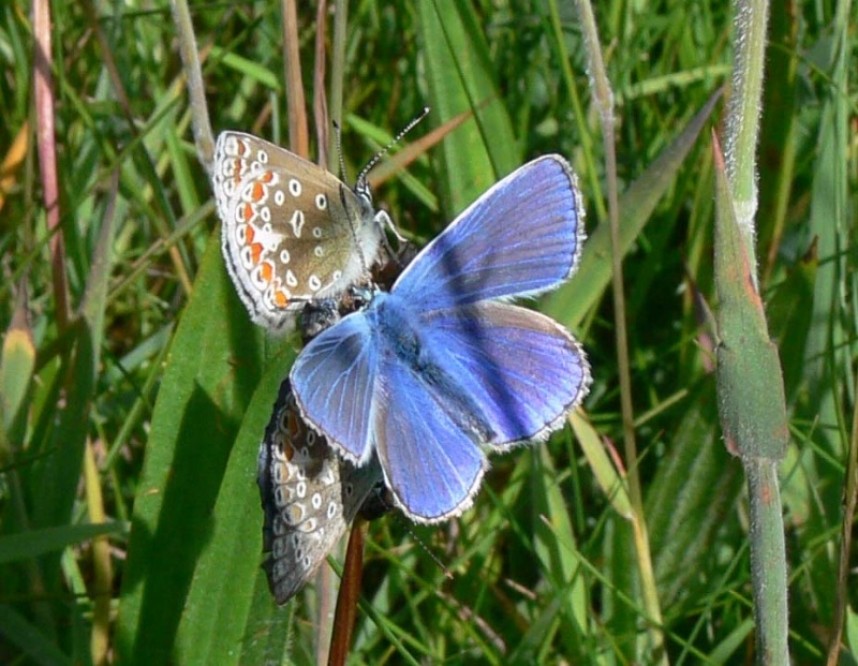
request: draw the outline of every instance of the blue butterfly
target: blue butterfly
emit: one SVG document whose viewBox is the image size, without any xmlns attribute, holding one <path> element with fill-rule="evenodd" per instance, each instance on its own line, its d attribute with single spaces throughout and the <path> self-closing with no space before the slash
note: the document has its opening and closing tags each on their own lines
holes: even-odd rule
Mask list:
<svg viewBox="0 0 858 666">
<path fill-rule="evenodd" d="M 377 452 L 386 483 L 398 505 L 411 520 L 428 523 L 451 519 L 469 508 L 488 465 L 487 453 L 506 451 L 517 444 L 544 439 L 563 424 L 565 413 L 583 400 L 590 383 L 589 365 L 579 345 L 561 325 L 540 313 L 504 302 L 511 297 L 531 296 L 554 288 L 570 277 L 577 265 L 584 237 L 583 210 L 576 177 L 565 159 L 551 154 L 528 163 L 492 187 L 417 255 L 388 293 L 376 289 L 365 308 L 347 316 L 312 340 L 297 357 L 289 376 L 302 417 L 347 459 L 361 467 Z"/>
</svg>

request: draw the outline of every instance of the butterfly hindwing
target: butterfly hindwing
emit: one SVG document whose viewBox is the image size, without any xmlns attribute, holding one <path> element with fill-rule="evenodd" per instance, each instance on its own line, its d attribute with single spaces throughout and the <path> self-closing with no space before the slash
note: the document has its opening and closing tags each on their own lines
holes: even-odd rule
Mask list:
<svg viewBox="0 0 858 666">
<path fill-rule="evenodd" d="M 441 401 L 449 396 L 434 395 L 414 372 L 395 358 L 382 364 L 373 412 L 373 443 L 385 475 L 385 481 L 399 507 L 411 518 L 420 522 L 436 522 L 461 513 L 470 506 L 487 465 L 486 457 Z"/>
<path fill-rule="evenodd" d="M 498 449 L 539 436 L 555 427 L 557 418 L 577 403 L 585 392 L 590 380 L 587 362 L 577 342 L 553 320 L 537 312 L 504 303 L 484 302 L 430 313 L 421 320 L 421 328 L 431 331 L 433 338 L 431 348 L 437 350 L 436 363 L 449 377 L 455 377 L 463 394 L 470 396 L 479 411 L 480 421 L 491 424 L 493 437 L 483 443 Z"/>
</svg>

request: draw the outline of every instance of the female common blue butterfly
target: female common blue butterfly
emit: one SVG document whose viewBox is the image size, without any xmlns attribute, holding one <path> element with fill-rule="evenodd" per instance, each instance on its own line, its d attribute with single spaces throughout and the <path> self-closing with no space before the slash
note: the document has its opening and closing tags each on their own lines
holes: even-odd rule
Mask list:
<svg viewBox="0 0 858 666">
<path fill-rule="evenodd" d="M 575 271 L 584 238 L 583 211 L 576 177 L 565 159 L 551 154 L 528 163 L 488 190 L 420 253 L 396 281 L 389 293 L 376 290 L 366 308 L 345 317 L 312 340 L 297 357 L 290 374 L 297 405 L 306 421 L 347 459 L 362 467 L 377 454 L 386 483 L 397 505 L 414 521 L 431 523 L 457 516 L 470 506 L 488 464 L 486 453 L 505 451 L 517 444 L 542 439 L 562 425 L 564 415 L 585 397 L 591 378 L 583 350 L 563 327 L 540 313 L 506 303 L 504 299 L 533 295 L 557 287 Z"/>
</svg>

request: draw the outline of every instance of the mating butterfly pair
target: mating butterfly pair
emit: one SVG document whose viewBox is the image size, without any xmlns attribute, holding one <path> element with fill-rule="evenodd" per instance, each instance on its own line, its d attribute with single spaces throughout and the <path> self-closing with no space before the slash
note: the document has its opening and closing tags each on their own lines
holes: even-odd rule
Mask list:
<svg viewBox="0 0 858 666">
<path fill-rule="evenodd" d="M 565 160 L 552 154 L 526 164 L 487 191 L 415 257 L 388 292 L 376 290 L 365 306 L 319 334 L 301 351 L 289 375 L 296 406 L 313 431 L 323 436 L 338 454 L 361 469 L 377 456 L 383 478 L 397 506 L 415 522 L 437 522 L 460 514 L 471 504 L 488 464 L 487 454 L 544 437 L 562 424 L 564 414 L 582 400 L 591 381 L 584 352 L 566 330 L 542 314 L 503 302 L 508 298 L 535 295 L 560 285 L 575 270 L 584 238 L 583 209 L 575 176 Z M 389 217 L 375 210 L 363 178 L 352 191 L 333 175 L 280 148 L 249 135 L 226 132 L 217 141 L 214 181 L 218 210 L 223 221 L 223 249 L 230 275 L 253 320 L 274 330 L 286 326 L 308 299 L 337 296 L 366 274 L 378 258 Z"/>
<path fill-rule="evenodd" d="M 258 454 L 257 479 L 264 513 L 263 550 L 267 555 L 263 564 L 272 593 L 279 604 L 283 604 L 300 589 L 315 572 L 358 515 L 367 520 L 379 517 L 392 508 L 377 458 L 359 468 L 336 455 L 326 440 L 308 427 L 300 416 L 288 376 L 282 383 Z M 305 342 L 360 305 L 360 301 L 345 297 L 308 303 L 300 314 L 302 336 Z M 388 284 L 415 253 L 410 244 L 404 244 L 395 258 L 373 273 L 373 281 Z"/>
</svg>

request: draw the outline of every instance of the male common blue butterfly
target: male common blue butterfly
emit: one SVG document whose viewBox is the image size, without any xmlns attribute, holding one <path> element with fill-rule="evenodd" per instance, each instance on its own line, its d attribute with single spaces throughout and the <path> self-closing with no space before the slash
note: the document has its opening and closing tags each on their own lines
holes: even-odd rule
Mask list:
<svg viewBox="0 0 858 666">
<path fill-rule="evenodd" d="M 366 308 L 349 315 L 311 341 L 298 356 L 290 374 L 296 402 L 306 421 L 346 458 L 362 466 L 376 453 L 386 482 L 398 506 L 414 521 L 432 523 L 459 515 L 470 506 L 488 464 L 486 453 L 504 451 L 519 443 L 542 439 L 562 424 L 565 413 L 583 399 L 591 380 L 583 350 L 562 326 L 540 313 L 503 302 L 512 297 L 533 295 L 554 288 L 573 274 L 584 238 L 583 209 L 575 175 L 564 158 L 552 154 L 526 164 L 487 191 L 417 255 L 388 293 L 376 291 Z"/>
</svg>

